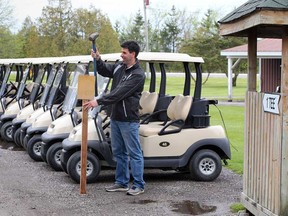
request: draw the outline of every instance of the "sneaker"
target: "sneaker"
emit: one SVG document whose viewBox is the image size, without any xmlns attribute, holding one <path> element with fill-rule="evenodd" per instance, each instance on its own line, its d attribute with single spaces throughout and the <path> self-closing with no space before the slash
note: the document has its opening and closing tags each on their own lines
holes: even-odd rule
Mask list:
<svg viewBox="0 0 288 216">
<path fill-rule="evenodd" d="M 108 192 L 125 192 L 129 190 L 129 188 L 118 184 L 114 184 L 114 185 L 107 187 L 105 187 L 105 190 Z"/>
<path fill-rule="evenodd" d="M 134 186 L 133 186 L 127 191 L 127 195 L 132 195 L 133 196 L 138 195 L 142 193 L 144 193 L 144 189 L 139 188 Z"/>
</svg>

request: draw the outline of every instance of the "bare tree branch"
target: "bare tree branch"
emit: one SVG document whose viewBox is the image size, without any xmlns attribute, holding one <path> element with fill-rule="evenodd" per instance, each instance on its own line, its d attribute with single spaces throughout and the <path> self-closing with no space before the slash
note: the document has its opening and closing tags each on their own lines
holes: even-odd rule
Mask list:
<svg viewBox="0 0 288 216">
<path fill-rule="evenodd" d="M 5 25 L 6 27 L 9 26 L 13 21 L 13 15 L 12 17 L 13 10 L 12 6 L 9 4 L 9 0 L 0 0 L 0 26 L 4 27 Z"/>
</svg>

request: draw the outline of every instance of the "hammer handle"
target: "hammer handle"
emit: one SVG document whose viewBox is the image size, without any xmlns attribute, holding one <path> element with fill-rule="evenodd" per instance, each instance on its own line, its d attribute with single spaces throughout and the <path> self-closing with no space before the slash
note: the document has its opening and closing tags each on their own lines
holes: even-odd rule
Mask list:
<svg viewBox="0 0 288 216">
<path fill-rule="evenodd" d="M 94 69 L 95 83 L 95 96 L 98 96 L 98 92 L 97 79 L 97 69 L 96 58 L 93 58 Z M 96 48 L 95 42 L 93 40 L 92 47 L 93 50 L 96 54 L 97 49 Z"/>
</svg>

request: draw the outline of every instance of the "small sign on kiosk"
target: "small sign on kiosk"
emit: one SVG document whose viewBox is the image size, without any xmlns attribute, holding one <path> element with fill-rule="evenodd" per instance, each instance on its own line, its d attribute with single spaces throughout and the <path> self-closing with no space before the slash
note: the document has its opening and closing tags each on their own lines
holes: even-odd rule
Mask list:
<svg viewBox="0 0 288 216">
<path fill-rule="evenodd" d="M 78 82 L 78 86 L 77 97 L 78 99 L 82 99 L 82 132 L 81 153 L 81 166 L 80 187 L 80 194 L 86 194 L 86 183 L 87 179 L 86 177 L 87 157 L 87 149 L 88 129 L 88 110 L 84 110 L 84 104 L 90 100 L 94 98 L 95 92 L 95 78 L 94 76 L 84 75 L 79 75 Z"/>
<path fill-rule="evenodd" d="M 280 95 L 278 94 L 269 94 L 265 93 L 263 99 L 263 101 L 262 102 L 264 111 L 267 112 L 275 114 L 278 114 L 279 116 L 279 108 L 278 103 L 279 105 Z"/>
</svg>

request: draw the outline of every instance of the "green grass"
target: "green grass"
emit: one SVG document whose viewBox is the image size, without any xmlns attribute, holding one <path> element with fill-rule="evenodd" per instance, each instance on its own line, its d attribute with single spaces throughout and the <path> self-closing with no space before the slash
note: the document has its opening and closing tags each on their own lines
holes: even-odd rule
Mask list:
<svg viewBox="0 0 288 216">
<path fill-rule="evenodd" d="M 228 100 L 228 83 L 227 78 L 209 78 L 207 82 L 203 85 L 202 90 L 202 97 L 221 100 Z M 185 78 L 179 77 L 167 77 L 167 81 L 166 94 L 173 95 L 175 95 L 183 93 L 184 79 Z M 237 86 L 232 88 L 232 92 L 233 100 L 244 100 L 245 94 L 247 87 L 247 79 L 245 78 L 238 78 L 237 81 Z M 147 79 L 145 85 L 145 89 L 148 90 L 149 88 L 150 79 Z M 194 90 L 194 82 L 192 82 L 191 87 L 191 94 L 193 94 Z M 159 79 L 157 79 L 157 84 L 155 85 L 159 87 Z M 156 92 L 158 92 L 160 88 L 156 88 Z"/>
<path fill-rule="evenodd" d="M 228 99 L 228 83 L 227 79 L 221 78 L 209 78 L 207 82 L 203 85 L 202 90 L 202 96 L 204 97 L 211 98 L 218 97 L 215 99 L 223 100 Z M 232 87 L 232 93 L 233 99 L 238 100 L 244 100 L 245 94 L 247 87 L 247 79 L 242 78 L 238 78 L 237 81 L 237 85 L 236 87 Z"/>
<path fill-rule="evenodd" d="M 244 107 L 238 106 L 231 106 L 217 105 L 221 112 L 223 117 L 223 121 L 218 109 L 214 106 L 210 106 L 210 114 L 211 118 L 210 121 L 211 125 L 221 125 L 226 128 L 226 132 L 231 144 L 231 149 L 232 159 L 228 161 L 228 168 L 239 174 L 243 174 L 243 166 L 244 144 Z M 221 101 L 227 101 L 228 97 L 227 78 L 209 78 L 207 82 L 202 86 L 202 98 L 216 99 Z M 175 95 L 179 94 L 183 92 L 184 79 L 180 77 L 167 77 L 167 83 L 166 94 Z M 237 86 L 232 89 L 233 100 L 239 100 L 244 101 L 247 83 L 247 79 L 243 78 L 237 78 Z M 148 90 L 150 81 L 151 80 L 147 79 L 145 85 L 145 90 Z M 193 94 L 194 90 L 194 83 L 192 83 L 191 94 Z M 160 89 L 156 89 L 157 93 Z M 158 84 L 155 86 L 159 86 L 159 82 Z"/>
<path fill-rule="evenodd" d="M 244 208 L 243 204 L 239 203 L 235 203 L 231 205 L 230 208 L 232 213 L 236 213 L 242 210 L 245 210 L 245 206 Z"/>
<path fill-rule="evenodd" d="M 243 174 L 243 166 L 244 144 L 244 106 L 223 106 L 218 105 L 219 110 L 214 106 L 210 106 L 210 113 L 211 117 L 210 122 L 211 125 L 222 125 L 224 129 L 226 129 L 227 136 L 230 142 L 231 152 L 232 158 L 228 162 L 228 168 L 239 174 Z M 223 117 L 223 121 L 220 113 L 220 111 Z"/>
</svg>

